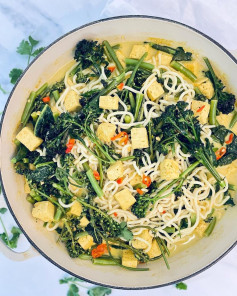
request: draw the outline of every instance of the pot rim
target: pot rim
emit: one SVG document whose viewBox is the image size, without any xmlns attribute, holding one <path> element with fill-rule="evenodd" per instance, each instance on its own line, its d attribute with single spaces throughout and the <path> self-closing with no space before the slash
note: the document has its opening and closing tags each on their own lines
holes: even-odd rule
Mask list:
<svg viewBox="0 0 237 296">
<path fill-rule="evenodd" d="M 66 33 L 58 38 L 50 44 L 44 48 L 44 49 L 26 68 L 23 72 L 11 91 L 9 96 L 6 102 L 2 115 L 0 123 L 0 139 L 1 136 L 5 115 L 8 105 L 15 90 L 21 80 L 30 67 L 36 62 L 41 55 L 60 40 L 73 33 L 82 29 L 96 24 L 113 20 L 123 19 L 152 19 L 159 20 L 165 22 L 177 24 L 189 29 L 200 35 L 213 43 L 217 46 L 232 59 L 235 64 L 237 64 L 237 59 L 227 50 L 219 43 L 215 40 L 204 33 L 196 29 L 191 26 L 185 24 L 171 19 L 153 16 L 145 15 L 124 15 L 118 16 L 105 18 L 90 22 L 76 28 Z M 0 181 L 2 185 L 2 190 L 4 198 L 11 214 L 14 219 L 24 235 L 33 247 L 44 257 L 51 263 L 55 266 L 69 274 L 77 278 L 84 280 L 89 283 L 103 286 L 108 287 L 113 289 L 130 290 L 142 290 L 159 288 L 174 284 L 188 279 L 199 274 L 212 266 L 220 260 L 226 255 L 237 245 L 237 241 L 232 245 L 221 255 L 206 266 L 191 274 L 174 281 L 168 282 L 164 284 L 150 286 L 138 287 L 115 286 L 93 281 L 77 275 L 66 268 L 63 267 L 52 259 L 44 252 L 40 249 L 37 245 L 28 235 L 16 217 L 8 199 L 5 190 L 2 178 L 2 170 L 0 167 Z"/>
</svg>

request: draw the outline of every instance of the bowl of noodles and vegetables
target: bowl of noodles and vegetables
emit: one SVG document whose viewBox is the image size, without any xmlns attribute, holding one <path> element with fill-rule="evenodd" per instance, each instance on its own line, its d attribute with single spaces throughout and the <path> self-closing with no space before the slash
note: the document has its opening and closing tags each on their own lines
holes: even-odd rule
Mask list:
<svg viewBox="0 0 237 296">
<path fill-rule="evenodd" d="M 227 228 L 235 216 L 235 198 L 237 175 L 237 126 L 236 99 L 229 71 L 236 71 L 236 61 L 210 40 L 191 29 L 178 24 L 153 18 L 132 17 L 105 20 L 74 31 L 63 37 L 50 46 L 26 71 L 11 95 L 2 122 L 2 145 L 13 139 L 9 152 L 2 149 L 2 177 L 7 200 L 16 219 L 32 243 L 40 252 L 62 268 L 75 275 L 94 282 L 117 287 L 138 288 L 160 286 L 191 275 L 209 265 L 229 249 L 236 240 L 237 232 L 227 235 Z M 118 23 L 129 26 L 122 37 L 107 32 L 109 26 L 115 28 Z M 136 22 L 139 27 L 147 21 L 140 34 L 134 32 Z M 10 114 L 10 106 L 18 97 L 19 104 Z M 18 182 L 18 193 L 14 193 L 12 182 Z M 174 37 L 175 30 L 181 34 L 179 38 Z M 196 37 L 202 41 L 192 42 Z"/>
</svg>

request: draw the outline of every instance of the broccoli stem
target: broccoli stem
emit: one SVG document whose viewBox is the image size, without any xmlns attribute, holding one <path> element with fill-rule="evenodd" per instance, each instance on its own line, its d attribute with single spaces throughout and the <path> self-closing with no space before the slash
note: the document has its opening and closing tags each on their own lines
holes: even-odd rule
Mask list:
<svg viewBox="0 0 237 296">
<path fill-rule="evenodd" d="M 205 166 L 214 177 L 221 187 L 225 187 L 226 183 L 225 182 L 220 176 L 218 172 L 216 170 L 211 164 L 207 157 L 206 157 L 204 153 L 203 153 L 199 156 L 198 157 L 203 165 Z"/>
<path fill-rule="evenodd" d="M 136 104 L 134 98 L 133 94 L 131 93 L 133 92 L 129 92 L 129 99 L 132 110 L 134 112 Z"/>
<path fill-rule="evenodd" d="M 216 116 L 217 108 L 218 100 L 214 99 L 210 101 L 212 102 L 210 104 L 209 119 L 209 124 L 213 125 L 217 125 L 217 121 Z"/>
<path fill-rule="evenodd" d="M 214 87 L 216 90 L 216 82 L 217 78 L 209 60 L 207 57 L 204 57 L 203 59 L 207 66 L 210 72 L 213 79 Z"/>
<path fill-rule="evenodd" d="M 154 156 L 153 146 L 152 135 L 152 123 L 151 120 L 148 124 L 148 130 L 149 140 L 150 156 L 151 160 L 153 160 Z"/>
<path fill-rule="evenodd" d="M 151 71 L 154 69 L 154 65 L 151 64 L 146 62 L 142 62 L 141 64 L 140 62 L 140 67 L 138 68 L 142 68 L 146 70 Z M 138 61 L 139 60 L 128 58 L 126 58 L 125 61 L 126 65 L 129 66 L 135 67 L 137 65 Z"/>
<path fill-rule="evenodd" d="M 29 203 L 34 204 L 35 202 L 35 201 L 29 194 L 26 198 L 26 199 Z"/>
<path fill-rule="evenodd" d="M 167 53 L 173 55 L 176 53 L 176 49 L 173 48 L 168 46 L 164 46 L 151 42 L 149 42 L 149 45 L 153 48 L 157 50 L 159 50 Z"/>
<path fill-rule="evenodd" d="M 58 101 L 59 97 L 60 97 L 59 92 L 58 90 L 54 90 L 52 93 L 56 102 Z"/>
<path fill-rule="evenodd" d="M 61 208 L 58 207 L 55 214 L 54 219 L 57 223 L 60 219 L 63 213 L 61 209 Z"/>
<path fill-rule="evenodd" d="M 125 73 L 123 72 L 118 76 L 105 88 L 101 90 L 99 94 L 98 94 L 96 98 L 100 98 L 99 97 L 104 95 L 110 92 L 111 91 L 125 79 Z"/>
<path fill-rule="evenodd" d="M 143 99 L 143 96 L 145 96 L 141 93 L 137 93 L 136 96 L 136 105 L 135 109 L 134 122 L 136 122 L 139 115 L 139 113 Z"/>
<path fill-rule="evenodd" d="M 92 261 L 93 264 L 98 265 L 117 265 L 119 264 L 119 260 L 118 259 L 116 263 L 116 259 L 114 259 L 107 257 L 109 258 L 94 258 Z"/>
<path fill-rule="evenodd" d="M 202 93 L 198 87 L 194 87 L 194 90 L 196 94 L 201 95 Z"/>
<path fill-rule="evenodd" d="M 120 73 L 121 73 L 125 70 L 124 69 L 119 60 L 118 57 L 117 57 L 115 52 L 107 40 L 104 40 L 102 44 L 104 45 L 108 52 L 110 56 L 116 65 L 119 72 Z"/>
<path fill-rule="evenodd" d="M 24 110 L 22 114 L 21 121 L 22 125 L 25 126 L 29 119 L 33 109 L 35 100 L 37 96 L 44 92 L 48 85 L 49 84 L 45 83 L 35 92 L 33 91 L 31 92 L 26 104 Z"/>
<path fill-rule="evenodd" d="M 141 64 L 144 60 L 148 54 L 147 52 L 139 59 L 141 60 L 138 60 L 131 75 L 129 79 L 128 78 L 127 86 L 131 86 L 133 82 L 137 71 Z"/>
<path fill-rule="evenodd" d="M 157 242 L 161 252 L 162 256 L 167 267 L 167 269 L 171 269 L 170 268 L 167 258 L 166 258 L 164 250 L 159 237 L 157 237 L 155 238 Z"/>
<path fill-rule="evenodd" d="M 193 72 L 192 72 L 188 69 L 185 67 L 180 63 L 176 61 L 173 61 L 170 63 L 171 67 L 180 72 L 183 74 L 193 82 L 196 81 L 197 77 L 195 76 Z"/>
<path fill-rule="evenodd" d="M 229 125 L 229 128 L 233 128 L 237 121 L 237 113 L 235 110 L 233 116 Z"/>
<path fill-rule="evenodd" d="M 209 236 L 210 236 L 213 231 L 216 224 L 216 219 L 217 221 L 216 217 L 213 217 L 213 219 L 210 223 L 206 230 L 204 232 L 204 236 L 208 237 Z"/>
<path fill-rule="evenodd" d="M 87 162 L 86 162 L 84 163 L 83 164 L 83 168 L 85 169 L 86 173 L 87 176 L 93 188 L 99 197 L 102 197 L 104 194 L 97 181 L 94 176 L 93 172 L 89 166 Z"/>
<path fill-rule="evenodd" d="M 85 260 L 91 260 L 92 258 L 92 256 L 85 254 L 81 254 L 77 257 L 80 259 Z"/>
</svg>

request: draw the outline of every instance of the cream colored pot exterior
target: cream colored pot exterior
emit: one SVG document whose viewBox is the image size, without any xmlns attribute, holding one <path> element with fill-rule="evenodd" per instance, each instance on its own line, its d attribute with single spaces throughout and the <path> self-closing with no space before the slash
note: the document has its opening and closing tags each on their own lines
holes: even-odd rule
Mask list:
<svg viewBox="0 0 237 296">
<path fill-rule="evenodd" d="M 22 228 L 30 241 L 37 249 L 41 253 L 51 261 L 66 271 L 90 281 L 106 285 L 131 289 L 136 288 L 146 288 L 165 285 L 192 275 L 212 264 L 232 247 L 237 242 L 237 229 L 236 224 L 237 206 L 229 209 L 223 218 L 217 225 L 212 235 L 208 238 L 204 238 L 188 249 L 169 259 L 171 270 L 167 271 L 163 259 L 149 264 L 150 271 L 144 272 L 133 272 L 114 267 L 93 266 L 90 262 L 70 258 L 63 247 L 55 242 L 56 235 L 45 230 L 40 223 L 34 222 L 31 215 L 31 205 L 26 201 L 23 186 L 23 178 L 15 173 L 11 164 L 10 160 L 14 152 L 14 146 L 12 140 L 29 92 L 45 82 L 51 75 L 72 58 L 74 48 L 77 42 L 84 38 L 104 40 L 105 38 L 112 42 L 131 40 L 142 41 L 148 37 L 156 37 L 185 42 L 189 46 L 198 51 L 201 55 L 210 57 L 213 62 L 226 74 L 230 85 L 236 94 L 237 63 L 232 56 L 214 42 L 198 32 L 181 24 L 165 20 L 149 17 L 132 17 L 120 17 L 101 21 L 87 25 L 68 34 L 47 48 L 27 69 L 11 94 L 3 116 L 1 135 L 1 173 L 6 199 L 16 220 Z"/>
</svg>

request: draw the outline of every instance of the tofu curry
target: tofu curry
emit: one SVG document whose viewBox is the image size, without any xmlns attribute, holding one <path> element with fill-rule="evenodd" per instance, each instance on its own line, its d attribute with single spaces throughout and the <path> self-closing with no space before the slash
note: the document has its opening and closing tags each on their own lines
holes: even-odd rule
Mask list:
<svg viewBox="0 0 237 296">
<path fill-rule="evenodd" d="M 114 265 L 130 270 L 149 270 L 149 264 L 140 266 L 139 264 L 162 259 L 169 269 L 168 257 L 185 245 L 189 246 L 192 241 L 210 236 L 215 229 L 215 225 L 228 207 L 233 206 L 237 172 L 237 113 L 235 109 L 236 97 L 229 90 L 226 81 L 219 74 L 214 64 L 209 59 L 169 41 L 159 39 L 150 41 L 115 44 L 84 39 L 78 42 L 74 51 L 74 59 L 50 80 L 38 89 L 31 92 L 22 115 L 20 129 L 14 140 L 16 147 L 16 153 L 12 160 L 16 173 L 23 175 L 25 183 L 26 200 L 32 204 L 32 217 L 41 221 L 46 230 L 58 232 L 58 241 L 64 243 L 70 257 L 91 260 L 93 264 Z"/>
</svg>

